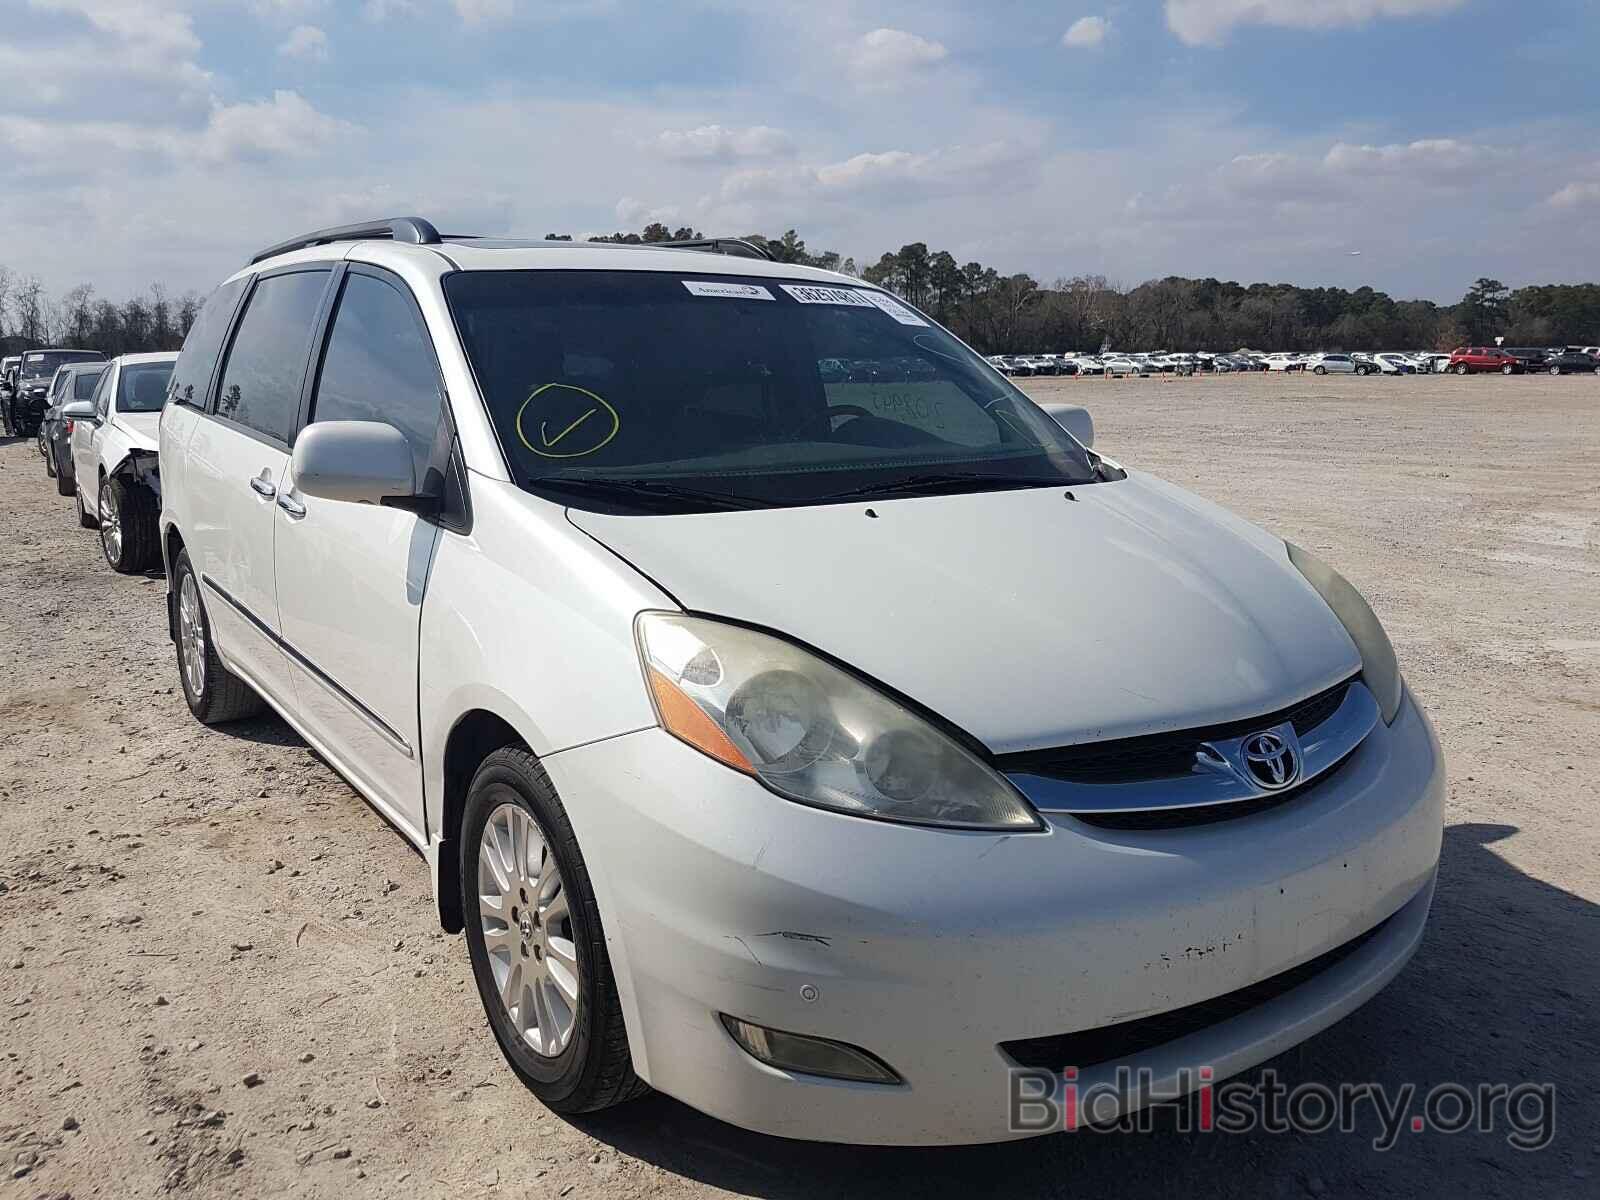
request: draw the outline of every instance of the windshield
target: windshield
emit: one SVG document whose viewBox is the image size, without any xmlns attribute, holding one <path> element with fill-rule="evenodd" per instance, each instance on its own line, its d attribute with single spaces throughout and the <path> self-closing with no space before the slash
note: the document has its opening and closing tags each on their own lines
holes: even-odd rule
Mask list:
<svg viewBox="0 0 1600 1200">
<path fill-rule="evenodd" d="M 53 375 L 60 366 L 67 363 L 100 359 L 104 356 L 94 352 L 83 352 L 62 351 L 58 352 L 33 352 L 24 356 L 21 368 L 21 375 L 26 378 L 35 378 Z"/>
<path fill-rule="evenodd" d="M 124 413 L 159 412 L 163 406 L 174 363 L 170 361 L 160 362 L 128 364 L 123 365 L 117 384 L 117 410 Z"/>
<path fill-rule="evenodd" d="M 703 511 L 714 508 L 788 506 L 859 497 L 1093 482 L 1098 461 L 978 356 L 916 313 L 881 292 L 762 278 L 605 271 L 462 272 L 446 278 L 445 287 L 459 332 L 519 483 L 575 506 L 615 512 Z"/>
</svg>

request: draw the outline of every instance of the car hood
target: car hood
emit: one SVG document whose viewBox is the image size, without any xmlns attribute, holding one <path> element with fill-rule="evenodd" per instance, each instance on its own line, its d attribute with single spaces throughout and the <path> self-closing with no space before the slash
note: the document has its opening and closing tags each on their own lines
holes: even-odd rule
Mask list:
<svg viewBox="0 0 1600 1200">
<path fill-rule="evenodd" d="M 119 412 L 116 416 L 116 422 L 128 433 L 130 441 L 137 449 L 159 450 L 159 440 L 160 412 Z"/>
<path fill-rule="evenodd" d="M 1246 719 L 1288 706 L 1359 671 L 1359 652 L 1319 595 L 1290 564 L 1282 541 L 1173 486 L 1132 471 L 1126 480 L 1072 488 L 1073 503 L 1057 488 L 764 510 L 666 516 L 620 516 L 569 509 L 570 520 L 656 582 L 689 610 L 766 626 L 822 650 L 942 715 L 999 754 Z"/>
</svg>

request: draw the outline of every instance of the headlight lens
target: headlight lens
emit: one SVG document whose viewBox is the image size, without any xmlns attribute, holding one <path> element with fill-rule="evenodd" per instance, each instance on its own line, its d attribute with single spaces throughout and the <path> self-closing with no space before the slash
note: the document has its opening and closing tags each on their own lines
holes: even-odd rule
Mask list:
<svg viewBox="0 0 1600 1200">
<path fill-rule="evenodd" d="M 774 636 L 709 619 L 664 613 L 645 613 L 637 621 L 639 648 L 658 715 L 668 732 L 723 763 L 751 775 L 782 796 L 809 805 L 865 817 L 958 828 L 1012 830 L 1042 828 L 1034 811 L 998 773 L 920 716 L 811 653 Z"/>
<path fill-rule="evenodd" d="M 1319 593 L 1348 631 L 1362 658 L 1364 679 L 1377 700 L 1386 723 L 1392 723 L 1399 709 L 1402 695 L 1402 677 L 1393 647 L 1376 615 L 1358 591 L 1334 569 L 1304 549 L 1286 542 L 1290 560 Z"/>
</svg>

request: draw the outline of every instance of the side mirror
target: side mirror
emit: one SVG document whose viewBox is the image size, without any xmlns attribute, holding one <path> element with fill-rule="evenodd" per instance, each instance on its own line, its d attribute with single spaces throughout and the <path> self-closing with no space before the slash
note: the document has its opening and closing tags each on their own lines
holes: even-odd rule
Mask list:
<svg viewBox="0 0 1600 1200">
<path fill-rule="evenodd" d="M 98 419 L 93 401 L 74 401 L 61 407 L 59 415 L 63 419 L 78 421 L 97 421 Z"/>
<path fill-rule="evenodd" d="M 367 421 L 329 421 L 309 424 L 300 432 L 292 453 L 293 484 L 301 493 L 325 499 L 352 503 L 393 504 L 409 507 L 405 502 L 417 498 L 412 449 L 401 431 L 386 423 Z"/>
<path fill-rule="evenodd" d="M 1087 448 L 1092 448 L 1094 440 L 1094 424 L 1089 411 L 1081 406 L 1064 403 L 1044 403 L 1039 406 L 1080 443 Z"/>
</svg>

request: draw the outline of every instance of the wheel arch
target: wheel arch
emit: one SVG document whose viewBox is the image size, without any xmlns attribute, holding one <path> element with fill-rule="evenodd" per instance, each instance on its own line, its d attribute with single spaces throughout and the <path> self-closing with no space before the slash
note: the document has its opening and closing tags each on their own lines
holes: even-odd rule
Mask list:
<svg viewBox="0 0 1600 1200">
<path fill-rule="evenodd" d="M 534 752 L 528 741 L 507 718 L 487 708 L 473 708 L 457 718 L 445 740 L 442 759 L 443 784 L 442 805 L 435 839 L 431 839 L 430 856 L 433 862 L 436 905 L 442 927 L 449 933 L 459 933 L 465 925 L 460 903 L 459 855 L 452 850 L 459 838 L 468 790 L 479 765 L 494 751 L 511 745 Z"/>
</svg>

